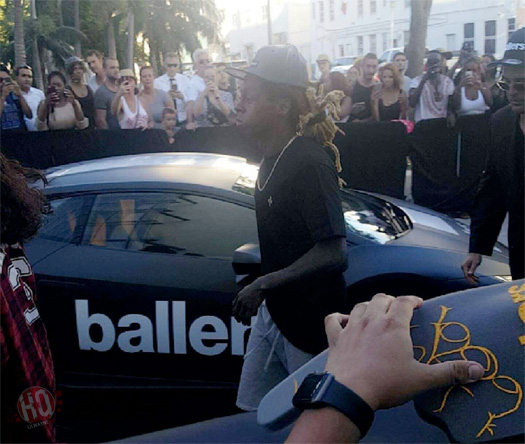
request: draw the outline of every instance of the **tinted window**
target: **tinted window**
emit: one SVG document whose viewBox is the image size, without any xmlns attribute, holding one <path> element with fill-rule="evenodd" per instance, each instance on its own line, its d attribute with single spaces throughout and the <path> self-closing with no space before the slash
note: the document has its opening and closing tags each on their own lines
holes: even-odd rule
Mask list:
<svg viewBox="0 0 525 444">
<path fill-rule="evenodd" d="M 368 238 L 370 240 L 383 244 L 400 236 L 407 233 L 411 228 L 411 223 L 407 215 L 399 208 L 381 199 L 366 195 L 347 191 L 343 191 L 342 196 L 344 219 L 349 232 Z"/>
<path fill-rule="evenodd" d="M 97 196 L 87 226 L 83 242 L 87 244 L 112 248 L 146 252 L 162 253 L 232 259 L 235 249 L 248 242 L 257 242 L 257 236 L 255 214 L 253 210 L 231 203 L 207 197 L 172 193 L 132 193 L 128 194 L 110 194 Z"/>
<path fill-rule="evenodd" d="M 65 242 L 74 242 L 79 241 L 87 215 L 88 215 L 91 198 L 86 196 L 79 196 L 69 198 L 50 200 L 52 213 L 46 216 L 42 227 L 40 228 L 38 236 L 41 238 Z"/>
</svg>

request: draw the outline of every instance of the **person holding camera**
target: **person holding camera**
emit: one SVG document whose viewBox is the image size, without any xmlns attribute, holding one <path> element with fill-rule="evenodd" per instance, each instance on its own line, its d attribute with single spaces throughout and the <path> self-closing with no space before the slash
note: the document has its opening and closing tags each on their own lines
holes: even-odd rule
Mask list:
<svg viewBox="0 0 525 444">
<path fill-rule="evenodd" d="M 153 84 L 154 88 L 167 92 L 175 103 L 177 112 L 177 126 L 181 126 L 185 125 L 187 119 L 186 102 L 186 96 L 188 88 L 189 88 L 190 80 L 187 76 L 180 73 L 181 64 L 177 53 L 173 52 L 167 52 L 164 57 L 164 63 L 165 73 L 155 79 Z"/>
<path fill-rule="evenodd" d="M 89 120 L 85 116 L 80 103 L 75 99 L 74 95 L 70 90 L 66 89 L 66 78 L 61 72 L 55 71 L 48 74 L 48 87 L 45 100 L 40 102 L 37 113 L 37 131 L 72 129 L 86 129 L 89 124 Z"/>
<path fill-rule="evenodd" d="M 454 83 L 450 78 L 442 74 L 442 56 L 436 52 L 431 52 L 428 56 L 426 64 L 426 70 L 425 74 L 415 77 L 410 84 L 409 103 L 411 107 L 415 108 L 415 114 L 414 119 L 416 123 L 423 120 L 442 118 L 447 118 L 450 125 L 453 124 L 453 118 L 454 114 L 448 112 L 452 105 L 451 97 L 454 93 Z"/>
<path fill-rule="evenodd" d="M 193 111 L 194 121 L 198 127 L 206 127 L 226 125 L 230 123 L 230 118 L 234 112 L 234 102 L 232 94 L 229 92 L 220 90 L 217 83 L 216 73 L 216 69 L 210 66 L 204 72 L 205 89 L 199 95 L 194 104 Z"/>
<path fill-rule="evenodd" d="M 17 82 L 12 80 L 8 69 L 4 65 L 0 65 L 0 112 L 1 120 L 0 129 L 3 131 L 27 131 L 27 127 L 24 119 L 24 115 L 28 119 L 32 119 L 32 112 L 23 95 L 20 87 Z"/>
<path fill-rule="evenodd" d="M 477 59 L 473 58 L 466 62 L 462 70 L 459 75 L 460 81 L 455 90 L 454 97 L 454 108 L 457 112 L 459 116 L 482 114 L 488 110 L 492 104 L 492 95 L 490 90 L 482 80 L 481 66 Z"/>
<path fill-rule="evenodd" d="M 140 128 L 145 129 L 153 125 L 153 123 L 146 109 L 140 102 L 138 95 L 138 89 L 135 75 L 131 69 L 124 69 L 120 71 L 119 88 L 112 102 L 111 111 L 113 115 L 117 117 L 121 129 L 133 129 Z"/>
</svg>

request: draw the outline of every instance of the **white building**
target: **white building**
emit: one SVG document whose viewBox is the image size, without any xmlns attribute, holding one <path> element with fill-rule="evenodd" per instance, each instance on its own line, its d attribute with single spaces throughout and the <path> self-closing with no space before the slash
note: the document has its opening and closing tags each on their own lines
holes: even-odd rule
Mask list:
<svg viewBox="0 0 525 444">
<path fill-rule="evenodd" d="M 320 54 L 327 54 L 333 59 L 344 56 L 360 56 L 372 51 L 379 55 L 388 48 L 406 46 L 409 38 L 410 18 L 410 0 L 310 0 L 312 58 L 316 57 Z M 509 34 L 516 29 L 516 13 L 524 0 L 433 0 L 428 26 L 426 46 L 432 49 L 440 48 L 449 51 L 459 51 L 464 41 L 472 41 L 478 54 L 489 53 L 502 56 Z"/>
<path fill-rule="evenodd" d="M 270 5 L 272 44 L 294 44 L 307 59 L 311 58 L 310 9 L 310 0 L 258 0 L 216 0 L 217 7 L 223 12 L 224 18 L 222 29 L 222 34 L 225 41 L 226 54 L 223 55 L 222 59 L 239 59 L 251 61 L 257 50 L 261 47 L 269 44 L 268 17 L 268 5 Z"/>
</svg>

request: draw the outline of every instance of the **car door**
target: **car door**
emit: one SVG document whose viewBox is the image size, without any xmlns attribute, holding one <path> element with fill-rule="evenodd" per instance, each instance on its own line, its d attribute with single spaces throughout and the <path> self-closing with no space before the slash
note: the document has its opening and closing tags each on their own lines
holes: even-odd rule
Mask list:
<svg viewBox="0 0 525 444">
<path fill-rule="evenodd" d="M 236 283 L 231 261 L 235 249 L 246 243 L 257 243 L 256 219 L 253 209 L 222 198 L 195 193 L 159 192 L 134 192 L 101 193 L 90 197 L 92 205 L 80 237 L 50 255 L 35 266 L 40 294 L 40 307 L 47 325 L 58 372 L 76 376 L 79 385 L 87 374 L 101 380 L 116 376 L 127 384 L 157 384 L 161 381 L 172 386 L 233 384 L 238 380 L 248 328 L 237 323 L 231 316 L 231 303 L 240 286 Z"/>
</svg>

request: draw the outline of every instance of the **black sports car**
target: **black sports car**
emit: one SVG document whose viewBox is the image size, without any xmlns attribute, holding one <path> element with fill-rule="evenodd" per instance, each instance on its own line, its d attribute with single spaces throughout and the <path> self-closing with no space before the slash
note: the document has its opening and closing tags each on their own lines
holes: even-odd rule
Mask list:
<svg viewBox="0 0 525 444">
<path fill-rule="evenodd" d="M 49 185 L 43 189 L 54 208 L 37 237 L 27 245 L 26 251 L 36 275 L 39 298 L 39 309 L 47 327 L 59 381 L 62 386 L 105 390 L 109 389 L 194 390 L 232 392 L 236 389 L 249 328 L 235 321 L 231 314 L 231 302 L 244 283 L 255 276 L 260 269 L 253 195 L 257 167 L 240 158 L 213 154 L 167 153 L 117 157 L 61 166 L 48 172 Z M 396 295 L 409 293 L 430 297 L 467 288 L 460 267 L 468 247 L 468 227 L 433 211 L 388 197 L 342 189 L 343 210 L 348 232 L 347 238 L 349 265 L 345 277 L 351 301 L 357 302 L 381 291 Z M 507 250 L 499 244 L 493 256 L 485 259 L 478 270 L 481 286 L 508 280 Z"/>
</svg>

